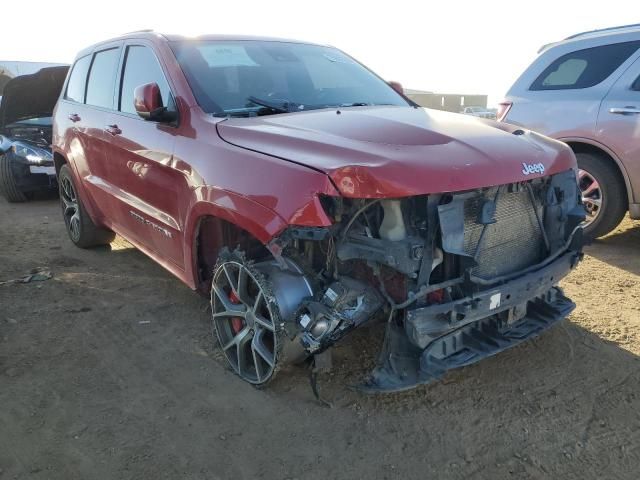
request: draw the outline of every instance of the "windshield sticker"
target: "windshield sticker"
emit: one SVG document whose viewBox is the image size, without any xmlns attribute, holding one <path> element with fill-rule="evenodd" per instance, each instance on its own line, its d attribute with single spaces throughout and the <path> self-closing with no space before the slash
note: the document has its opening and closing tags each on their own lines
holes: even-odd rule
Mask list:
<svg viewBox="0 0 640 480">
<path fill-rule="evenodd" d="M 258 66 L 249 56 L 244 47 L 236 45 L 229 45 L 221 44 L 219 45 L 208 45 L 205 47 L 200 47 L 199 49 L 203 57 L 209 65 L 211 67 L 251 66 Z"/>
</svg>

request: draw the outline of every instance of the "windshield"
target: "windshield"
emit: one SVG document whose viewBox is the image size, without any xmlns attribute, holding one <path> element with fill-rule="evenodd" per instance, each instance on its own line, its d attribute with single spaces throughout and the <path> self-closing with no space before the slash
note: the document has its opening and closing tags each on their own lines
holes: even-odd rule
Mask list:
<svg viewBox="0 0 640 480">
<path fill-rule="evenodd" d="M 356 61 L 335 48 L 303 44 L 269 41 L 183 41 L 171 43 L 172 48 L 200 106 L 207 112 L 216 115 L 231 115 L 246 116 L 278 113 L 339 106 L 382 105 L 408 106 L 408 102 L 404 99 L 385 82 Z"/>
</svg>

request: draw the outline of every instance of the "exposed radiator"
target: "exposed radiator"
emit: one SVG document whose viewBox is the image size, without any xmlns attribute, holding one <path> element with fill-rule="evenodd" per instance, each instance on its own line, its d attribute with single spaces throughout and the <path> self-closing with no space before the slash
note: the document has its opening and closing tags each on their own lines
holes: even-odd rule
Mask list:
<svg viewBox="0 0 640 480">
<path fill-rule="evenodd" d="M 482 206 L 487 200 L 492 201 L 496 198 L 498 187 L 491 188 L 476 197 L 466 200 L 464 207 L 465 215 L 464 248 L 466 253 L 473 256 L 478 248 L 476 259 L 478 264 L 472 270 L 473 274 L 484 279 L 489 279 L 518 271 L 542 261 L 545 250 L 544 240 L 528 190 L 523 188 L 517 191 L 509 191 L 508 186 L 502 186 L 496 201 L 495 216 L 496 223 L 486 225 L 486 232 L 482 235 L 485 225 L 479 222 Z M 535 195 L 535 207 L 543 219 L 543 206 Z M 482 236 L 481 245 L 477 246 Z"/>
</svg>

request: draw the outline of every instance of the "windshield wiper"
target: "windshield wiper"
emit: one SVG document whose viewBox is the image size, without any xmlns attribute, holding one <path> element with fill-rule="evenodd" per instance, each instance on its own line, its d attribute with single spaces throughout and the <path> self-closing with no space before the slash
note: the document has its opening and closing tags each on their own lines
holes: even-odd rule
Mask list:
<svg viewBox="0 0 640 480">
<path fill-rule="evenodd" d="M 359 102 L 353 102 L 351 103 L 344 103 L 337 106 L 340 107 L 344 108 L 348 107 L 352 107 L 371 106 L 389 106 L 394 104 L 385 103 L 381 103 Z"/>
<path fill-rule="evenodd" d="M 252 96 L 248 96 L 247 101 L 255 105 L 238 108 L 228 109 L 212 113 L 213 116 L 220 117 L 250 117 L 281 113 L 289 113 L 330 108 L 342 108 L 366 106 L 370 106 L 391 105 L 389 104 L 381 104 L 362 102 L 350 102 L 332 105 L 330 104 L 304 105 L 292 102 L 286 100 L 276 101 L 267 100 Z"/>
<path fill-rule="evenodd" d="M 262 105 L 257 105 L 255 106 L 251 106 L 239 108 L 228 109 L 211 113 L 215 117 L 252 117 L 265 115 L 277 113 L 284 113 L 289 111 L 281 111 L 281 108 L 276 109 Z"/>
<path fill-rule="evenodd" d="M 268 100 L 258 98 L 253 96 L 250 96 L 246 99 L 250 102 L 270 109 L 275 112 L 280 113 L 289 113 L 297 110 L 298 104 L 291 102 L 286 101 L 280 102 L 272 102 Z"/>
</svg>

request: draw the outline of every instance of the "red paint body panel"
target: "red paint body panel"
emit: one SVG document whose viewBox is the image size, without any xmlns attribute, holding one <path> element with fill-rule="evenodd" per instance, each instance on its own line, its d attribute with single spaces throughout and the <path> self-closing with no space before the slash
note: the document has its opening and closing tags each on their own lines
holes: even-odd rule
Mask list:
<svg viewBox="0 0 640 480">
<path fill-rule="evenodd" d="M 522 163 L 542 163 L 545 167 L 544 176 L 574 167 L 573 155 L 560 143 L 532 133 L 513 135 L 506 125 L 455 114 L 418 108 L 390 107 L 361 107 L 342 110 L 338 115 L 335 109 L 247 119 L 231 119 L 218 125 L 221 136 L 230 143 L 305 164 L 329 175 L 344 196 L 358 198 L 399 197 L 430 193 L 459 191 L 529 179 L 532 175 L 524 175 Z"/>
<path fill-rule="evenodd" d="M 539 174 L 523 175 L 523 163 L 543 163 L 545 176 L 575 167 L 575 157 L 564 144 L 533 133 L 514 135 L 507 125 L 411 107 L 356 107 L 342 110 L 330 109 L 252 118 L 221 119 L 202 112 L 164 36 L 149 33 L 131 34 L 118 39 L 123 48 L 130 44 L 152 47 L 170 86 L 178 112 L 178 123 L 170 125 L 146 121 L 136 116 L 111 109 L 102 109 L 61 99 L 54 114 L 53 150 L 72 166 L 79 195 L 94 222 L 118 232 L 193 288 L 198 285 L 195 241 L 201 218 L 214 215 L 243 229 L 265 244 L 289 225 L 327 226 L 331 223 L 319 202 L 319 194 L 360 198 L 400 197 L 419 194 L 459 191 L 529 179 Z M 83 51 L 84 56 L 107 45 L 101 44 Z M 71 113 L 81 116 L 79 121 L 68 120 Z"/>
</svg>

